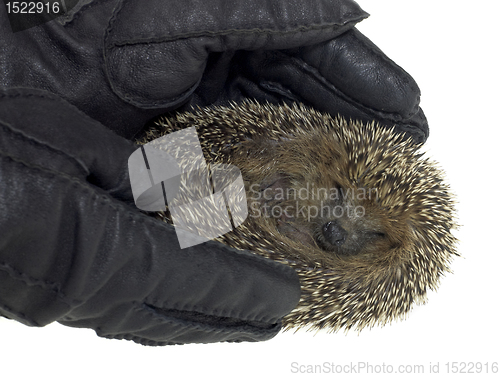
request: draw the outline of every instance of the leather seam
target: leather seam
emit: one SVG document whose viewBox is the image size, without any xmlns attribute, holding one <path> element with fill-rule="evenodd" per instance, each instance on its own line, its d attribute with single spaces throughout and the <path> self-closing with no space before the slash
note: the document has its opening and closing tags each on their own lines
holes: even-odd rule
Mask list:
<svg viewBox="0 0 500 377">
<path fill-rule="evenodd" d="M 0 98 L 16 98 L 33 97 L 47 99 L 51 101 L 56 103 L 60 103 L 70 107 L 80 115 L 95 123 L 98 122 L 83 112 L 77 107 L 58 96 L 57 95 L 42 89 L 13 87 L 11 88 L 4 88 L 0 89 Z M 25 94 L 24 90 L 28 91 Z"/>
<path fill-rule="evenodd" d="M 41 288 L 54 294 L 59 298 L 65 303 L 71 306 L 76 305 L 80 303 L 80 301 L 71 299 L 64 295 L 61 291 L 60 285 L 56 283 L 35 278 L 29 275 L 24 272 L 18 270 L 9 264 L 4 262 L 0 262 L 0 271 L 4 272 L 14 279 L 21 282 L 29 287 L 33 287 L 33 286 Z"/>
<path fill-rule="evenodd" d="M 153 105 L 151 102 L 147 101 L 141 102 L 133 98 L 123 91 L 115 84 L 115 80 L 111 77 L 109 61 L 109 55 L 114 48 L 113 44 L 108 44 L 109 36 L 113 29 L 113 25 L 124 4 L 124 0 L 121 0 L 115 8 L 104 33 L 103 44 L 103 58 L 104 72 L 108 83 L 115 94 L 124 101 L 138 108 L 144 108 L 145 105 L 149 105 L 149 107 L 154 108 L 169 106 L 186 97 L 192 92 L 194 91 L 201 81 L 202 77 L 200 76 L 199 80 L 194 84 L 183 92 L 172 98 L 170 98 L 165 103 Z"/>
<path fill-rule="evenodd" d="M 201 329 L 205 327 L 212 327 L 209 325 L 205 325 L 205 324 L 183 319 L 171 318 L 166 317 L 160 314 L 155 313 L 152 309 L 147 309 L 140 305 L 136 305 L 134 311 L 149 316 L 153 320 L 158 323 L 163 324 L 168 323 L 173 325 L 177 325 L 182 322 L 193 328 L 197 328 Z M 213 333 L 234 333 L 234 329 L 228 328 L 210 328 L 208 329 L 202 329 L 206 332 Z M 255 328 L 255 333 L 266 333 L 270 331 L 266 329 Z M 279 325 L 276 323 L 269 323 L 269 325 Z M 251 327 L 250 325 L 247 326 Z"/>
<path fill-rule="evenodd" d="M 31 326 L 40 327 L 42 326 L 39 323 L 34 320 L 27 317 L 26 314 L 17 311 L 4 304 L 0 303 L 0 309 L 4 310 L 4 311 L 17 317 L 22 319 Z"/>
<path fill-rule="evenodd" d="M 68 158 L 75 164 L 84 176 L 90 175 L 90 171 L 88 169 L 83 163 L 73 156 L 68 154 L 62 150 L 27 135 L 23 132 L 19 130 L 13 128 L 10 123 L 6 123 L 0 119 L 0 126 L 14 137 L 22 140 L 32 145 L 40 147 L 46 150 Z"/>
<path fill-rule="evenodd" d="M 169 42 L 175 42 L 179 40 L 192 39 L 205 37 L 216 38 L 231 35 L 255 35 L 282 36 L 313 31 L 321 31 L 331 29 L 335 30 L 359 22 L 363 18 L 359 19 L 346 21 L 345 23 L 331 23 L 318 25 L 298 26 L 293 29 L 287 30 L 280 30 L 253 28 L 249 29 L 229 29 L 216 31 L 204 30 L 186 33 L 181 33 L 169 36 L 152 36 L 120 41 L 111 41 L 112 43 L 107 44 L 106 48 L 120 47 L 124 46 L 140 44 L 155 44 Z"/>
<path fill-rule="evenodd" d="M 234 310 L 219 310 L 216 308 L 209 310 L 207 307 L 199 305 L 192 305 L 188 304 L 181 306 L 173 304 L 166 300 L 159 302 L 152 300 L 144 303 L 144 304 L 154 306 L 159 308 L 163 307 L 167 307 L 175 310 L 191 312 L 196 312 L 200 314 L 215 317 L 227 318 L 231 318 L 240 320 L 245 321 L 249 321 L 264 322 L 268 324 L 272 324 L 279 320 L 279 317 L 269 317 L 265 316 L 261 317 L 256 317 L 242 316 L 241 312 Z"/>
<path fill-rule="evenodd" d="M 283 52 L 282 53 L 288 56 L 295 66 L 301 70 L 311 78 L 316 80 L 317 82 L 326 87 L 329 92 L 340 97 L 350 104 L 359 109 L 380 117 L 389 118 L 389 120 L 396 122 L 404 121 L 408 118 L 405 118 L 400 114 L 396 112 L 384 112 L 358 102 L 354 99 L 343 92 L 325 78 L 318 69 L 310 65 L 303 60 L 295 57 L 292 57 Z M 419 111 L 410 113 L 411 117 Z M 288 88 L 287 88 L 290 92 L 294 92 Z"/>
<path fill-rule="evenodd" d="M 261 34 L 268 34 L 284 35 L 310 31 L 331 29 L 336 27 L 339 28 L 352 24 L 356 24 L 366 18 L 369 15 L 363 11 L 356 17 L 345 15 L 345 22 L 333 22 L 309 25 L 299 25 L 291 30 L 283 30 L 263 29 L 255 28 L 218 30 L 218 31 L 205 30 L 175 34 L 167 38 L 166 36 L 153 36 L 137 39 L 134 41 L 130 40 L 121 42 L 114 42 L 110 44 L 114 46 L 143 43 L 159 43 L 181 39 L 186 39 L 210 36 L 217 37 L 234 33 L 253 34 L 257 31 Z M 112 26 L 118 17 L 124 6 L 125 0 L 119 0 L 119 4 L 115 8 L 112 15 L 109 20 L 107 29 L 106 29 L 104 38 L 105 48 L 108 46 L 108 38 L 113 28 Z"/>
<path fill-rule="evenodd" d="M 6 91 L 0 91 L 0 99 L 4 98 L 8 99 L 25 98 L 39 98 L 48 100 L 54 103 L 68 105 L 81 116 L 93 122 L 97 122 L 81 111 L 73 105 L 52 94 L 42 90 L 34 89 L 27 93 L 25 93 L 16 88 L 13 88 Z M 71 155 L 69 155 L 63 151 L 55 147 L 24 134 L 22 131 L 14 131 L 11 127 L 7 126 L 7 128 L 11 128 L 12 132 L 15 132 L 27 139 L 30 139 L 42 146 L 45 146 L 66 156 L 73 160 L 87 176 L 90 174 L 88 168 L 84 162 L 77 158 Z"/>
</svg>

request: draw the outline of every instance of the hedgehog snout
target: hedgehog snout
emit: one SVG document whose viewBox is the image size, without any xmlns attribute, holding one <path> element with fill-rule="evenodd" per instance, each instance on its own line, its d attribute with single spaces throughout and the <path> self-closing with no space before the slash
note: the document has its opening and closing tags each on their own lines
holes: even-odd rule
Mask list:
<svg viewBox="0 0 500 377">
<path fill-rule="evenodd" d="M 322 233 L 326 241 L 332 245 L 340 246 L 344 243 L 348 234 L 346 230 L 336 221 L 329 221 L 322 226 Z"/>
</svg>

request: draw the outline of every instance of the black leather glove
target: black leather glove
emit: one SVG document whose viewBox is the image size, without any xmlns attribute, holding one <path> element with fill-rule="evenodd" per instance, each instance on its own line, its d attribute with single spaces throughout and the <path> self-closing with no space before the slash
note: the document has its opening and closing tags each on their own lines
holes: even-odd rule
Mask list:
<svg viewBox="0 0 500 377">
<path fill-rule="evenodd" d="M 126 168 L 128 157 L 136 148 L 58 97 L 41 91 L 22 89 L 0 91 L 0 313 L 31 326 L 42 326 L 57 320 L 66 325 L 94 328 L 99 336 L 130 339 L 149 346 L 175 343 L 266 340 L 276 335 L 280 328 L 280 319 L 295 307 L 300 297 L 299 279 L 290 267 L 241 251 L 234 250 L 214 241 L 181 250 L 173 227 L 147 216 L 128 204 L 132 196 Z"/>
<path fill-rule="evenodd" d="M 170 0 L 105 0 L 81 0 L 68 14 L 39 27 L 12 33 L 4 9 L 0 6 L 0 86 L 9 87 L 23 86 L 44 89 L 58 94 L 93 118 L 127 138 L 133 137 L 147 121 L 156 115 L 184 106 L 218 104 L 247 97 L 274 102 L 300 101 L 326 112 L 364 120 L 375 120 L 411 134 L 416 141 L 425 141 L 428 134 L 427 123 L 419 107 L 419 90 L 412 78 L 352 26 L 367 16 L 353 0 L 312 0 L 305 2 L 290 0 L 271 1 L 267 0 L 202 0 L 186 2 Z"/>
<path fill-rule="evenodd" d="M 211 242 L 180 251 L 173 228 L 142 215 L 133 208 L 125 162 L 134 147 L 116 134 L 132 139 L 149 119 L 166 111 L 197 105 L 220 104 L 249 97 L 276 102 L 297 100 L 331 113 L 394 124 L 421 142 L 427 137 L 427 124 L 418 106 L 419 90 L 411 78 L 352 27 L 367 15 L 353 1 L 237 1 L 203 0 L 190 3 L 160 0 L 120 1 L 81 0 L 67 15 L 25 31 L 11 33 L 4 8 L 0 6 L 0 87 L 15 88 L 2 92 L 0 103 L 0 313 L 30 325 L 43 325 L 57 320 L 67 325 L 94 328 L 100 336 L 131 339 L 144 344 L 155 344 L 269 339 L 279 331 L 280 318 L 294 308 L 300 295 L 297 277 L 290 268 Z M 116 135 L 106 130 L 98 122 L 115 131 Z"/>
</svg>

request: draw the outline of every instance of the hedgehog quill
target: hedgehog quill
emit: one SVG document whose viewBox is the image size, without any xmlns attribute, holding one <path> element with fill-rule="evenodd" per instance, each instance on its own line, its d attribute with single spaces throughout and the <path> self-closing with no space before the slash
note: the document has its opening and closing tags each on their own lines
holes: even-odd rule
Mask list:
<svg viewBox="0 0 500 377">
<path fill-rule="evenodd" d="M 261 104 L 250 101 L 223 107 L 211 107 L 159 119 L 141 142 L 145 143 L 171 132 L 195 126 L 206 161 L 210 164 L 221 163 L 235 165 L 240 169 L 245 185 L 249 214 L 243 224 L 215 240 L 235 248 L 248 250 L 257 254 L 293 266 L 300 278 L 302 293 L 299 305 L 283 319 L 283 328 L 327 329 L 331 331 L 354 329 L 358 330 L 405 317 L 414 305 L 424 303 L 429 289 L 435 290 L 456 253 L 457 241 L 451 231 L 456 228 L 454 199 L 441 171 L 435 163 L 425 158 L 418 145 L 392 129 L 332 117 L 300 104 L 286 105 Z M 167 209 L 157 215 L 165 221 L 172 222 Z"/>
</svg>

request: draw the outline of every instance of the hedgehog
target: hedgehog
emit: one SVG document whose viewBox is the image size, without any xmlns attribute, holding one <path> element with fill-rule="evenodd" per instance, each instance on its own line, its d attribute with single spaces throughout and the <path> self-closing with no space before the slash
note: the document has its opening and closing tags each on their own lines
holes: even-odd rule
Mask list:
<svg viewBox="0 0 500 377">
<path fill-rule="evenodd" d="M 452 232 L 456 227 L 455 201 L 441 169 L 421 152 L 422 144 L 414 143 L 411 137 L 375 123 L 364 123 L 331 116 L 299 103 L 275 105 L 248 100 L 241 103 L 208 107 L 161 117 L 150 127 L 139 143 L 143 144 L 167 134 L 195 126 L 207 165 L 226 164 L 235 166 L 240 170 L 246 193 L 248 216 L 241 224 L 214 240 L 292 266 L 299 276 L 302 294 L 298 306 L 282 320 L 283 329 L 359 330 L 405 318 L 414 305 L 425 303 L 427 291 L 436 289 L 443 274 L 449 271 L 452 258 L 459 255 L 456 249 L 457 241 Z M 161 220 L 173 223 L 167 208 L 155 214 Z"/>
</svg>

